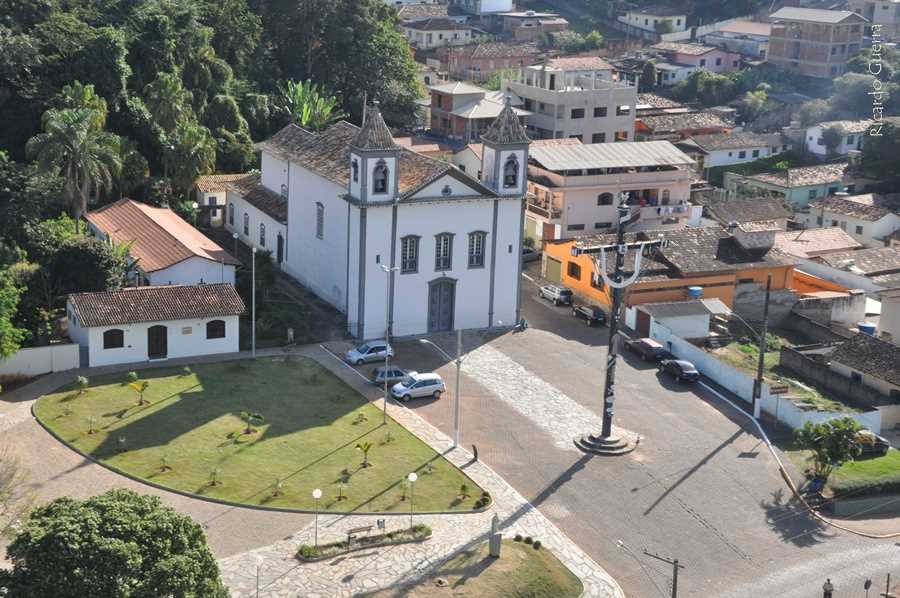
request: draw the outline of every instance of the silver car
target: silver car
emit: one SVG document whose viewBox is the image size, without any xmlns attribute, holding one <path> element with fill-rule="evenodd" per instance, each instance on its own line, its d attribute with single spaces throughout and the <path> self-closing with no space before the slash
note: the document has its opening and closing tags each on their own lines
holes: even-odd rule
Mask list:
<svg viewBox="0 0 900 598">
<path fill-rule="evenodd" d="M 392 386 L 396 383 L 401 381 L 412 375 L 418 374 L 417 372 L 392 365 L 387 367 L 381 366 L 373 369 L 370 380 L 376 386 L 383 386 L 386 382 Z"/>
<path fill-rule="evenodd" d="M 349 364 L 359 365 L 369 362 L 384 360 L 386 356 L 393 357 L 394 353 L 392 347 L 383 340 L 372 340 L 364 343 L 348 351 L 345 355 L 345 359 Z"/>
<path fill-rule="evenodd" d="M 434 373 L 413 373 L 402 381 L 394 385 L 391 390 L 392 396 L 405 402 L 412 398 L 431 397 L 439 399 L 441 395 L 446 389 L 443 381 L 439 375 Z"/>
</svg>

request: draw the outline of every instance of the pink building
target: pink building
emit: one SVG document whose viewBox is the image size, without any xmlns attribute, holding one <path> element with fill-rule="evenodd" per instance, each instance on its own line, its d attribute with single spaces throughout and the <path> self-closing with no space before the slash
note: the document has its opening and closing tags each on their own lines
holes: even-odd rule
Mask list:
<svg viewBox="0 0 900 598">
<path fill-rule="evenodd" d="M 716 73 L 736 71 L 740 69 L 741 55 L 717 47 L 694 43 L 668 42 L 661 42 L 651 46 L 657 53 L 665 58 L 667 62 L 699 68 L 703 68 Z"/>
</svg>

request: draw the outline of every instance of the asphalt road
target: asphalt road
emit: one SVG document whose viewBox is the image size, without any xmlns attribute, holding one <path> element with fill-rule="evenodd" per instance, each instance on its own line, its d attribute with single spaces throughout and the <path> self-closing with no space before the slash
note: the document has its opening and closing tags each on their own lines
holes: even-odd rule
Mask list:
<svg viewBox="0 0 900 598">
<path fill-rule="evenodd" d="M 742 598 L 749 596 L 808 598 L 820 597 L 826 576 L 838 587 L 834 597 L 864 596 L 863 581 L 869 576 L 882 588 L 887 571 L 900 576 L 900 548 L 892 541 L 871 541 L 821 525 L 791 500 L 770 453 L 732 408 L 700 386 L 681 386 L 659 376 L 655 368 L 628 358 L 618 366 L 616 424 L 643 436 L 638 450 L 622 458 L 589 457 L 557 447 L 543 428 L 478 384 L 478 374 L 464 374 L 462 384 L 462 445 L 478 445 L 479 455 L 615 576 L 630 597 L 670 596 L 671 567 L 643 554 L 644 550 L 680 559 L 679 596 Z M 608 328 L 588 328 L 565 307 L 556 308 L 536 298 L 533 284 L 523 285 L 523 312 L 531 326 L 526 332 L 492 337 L 466 337 L 467 351 L 485 342 L 582 405 L 599 414 Z M 448 434 L 452 431 L 453 367 L 419 345 L 399 345 L 397 362 L 424 371 L 439 369 L 449 387 L 444 399 L 409 403 L 411 407 Z M 439 340 L 449 352 L 454 346 L 450 338 Z"/>
</svg>

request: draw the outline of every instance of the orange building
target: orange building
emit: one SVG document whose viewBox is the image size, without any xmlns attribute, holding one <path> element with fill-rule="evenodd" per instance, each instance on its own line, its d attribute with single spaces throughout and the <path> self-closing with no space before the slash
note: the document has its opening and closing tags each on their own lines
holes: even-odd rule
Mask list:
<svg viewBox="0 0 900 598">
<path fill-rule="evenodd" d="M 667 302 L 687 299 L 689 287 L 702 287 L 704 298 L 718 298 L 729 307 L 733 307 L 736 288 L 742 284 L 753 283 L 765 286 L 768 274 L 772 273 L 772 290 L 792 289 L 794 266 L 786 256 L 772 250 L 773 231 L 744 230 L 737 228 L 732 234 L 721 228 L 688 228 L 679 231 L 629 233 L 626 237 L 629 242 L 655 239 L 662 235 L 668 244 L 663 248 L 646 250 L 641 257 L 640 278 L 626 289 L 625 302 L 627 307 L 646 303 Z M 572 256 L 572 249 L 576 244 L 581 247 L 614 244 L 613 234 L 545 242 L 542 269 L 543 277 L 571 289 L 579 298 L 592 304 L 610 306 L 612 293 L 599 274 L 600 260 L 598 255 Z M 630 251 L 626 257 L 626 271 L 633 270 L 637 251 Z M 615 253 L 608 253 L 606 268 L 610 274 L 614 271 Z"/>
</svg>

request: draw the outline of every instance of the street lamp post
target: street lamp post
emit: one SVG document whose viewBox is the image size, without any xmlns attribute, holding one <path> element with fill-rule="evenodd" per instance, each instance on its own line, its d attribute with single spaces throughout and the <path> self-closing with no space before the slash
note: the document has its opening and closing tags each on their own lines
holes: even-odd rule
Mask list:
<svg viewBox="0 0 900 598">
<path fill-rule="evenodd" d="M 407 477 L 410 484 L 410 530 L 413 526 L 413 507 L 414 489 L 414 485 L 417 479 L 417 474 L 414 472 L 410 472 Z"/>
<path fill-rule="evenodd" d="M 191 203 L 192 211 L 192 215 L 193 223 L 194 227 L 196 227 L 198 223 L 198 214 L 199 204 L 195 201 Z"/>
<path fill-rule="evenodd" d="M 239 235 L 236 231 L 232 235 L 234 242 L 234 258 L 237 259 L 238 257 L 238 243 Z"/>
<path fill-rule="evenodd" d="M 388 389 L 388 374 L 390 351 L 386 350 L 389 346 L 389 339 L 391 331 L 393 310 L 391 289 L 392 289 L 393 274 L 401 269 L 398 267 L 389 267 L 381 264 L 382 269 L 386 275 L 386 310 L 385 337 L 386 351 L 385 349 L 383 414 L 383 425 L 387 425 Z"/>
<path fill-rule="evenodd" d="M 255 265 L 257 249 L 258 248 L 254 247 L 251 249 L 252 259 L 252 271 L 251 308 L 252 315 L 251 336 L 251 354 L 254 359 L 256 356 L 256 294 L 255 271 Z"/>
<path fill-rule="evenodd" d="M 313 490 L 312 495 L 315 500 L 315 533 L 314 531 L 315 539 L 315 547 L 318 547 L 318 522 L 319 500 L 322 495 L 322 490 L 318 488 Z"/>
<path fill-rule="evenodd" d="M 754 419 L 759 419 L 761 414 L 761 394 L 763 382 L 764 366 L 764 362 L 767 345 L 767 333 L 770 292 L 772 279 L 772 275 L 770 272 L 767 278 L 762 326 L 759 338 L 759 356 L 757 370 L 757 376 L 754 384 L 753 391 L 752 410 Z"/>
<path fill-rule="evenodd" d="M 598 454 L 624 454 L 634 449 L 634 443 L 613 435 L 612 425 L 615 397 L 615 373 L 618 354 L 618 332 L 625 288 L 637 280 L 640 272 L 641 259 L 645 249 L 660 247 L 666 243 L 662 240 L 625 243 L 625 227 L 631 222 L 631 209 L 627 202 L 629 196 L 623 191 L 619 195 L 617 233 L 617 239 L 614 245 L 587 247 L 574 246 L 571 251 L 573 256 L 599 254 L 599 270 L 604 282 L 614 291 L 609 322 L 609 338 L 603 401 L 602 427 L 600 435 L 589 432 L 575 439 L 576 446 L 586 452 Z M 629 250 L 637 251 L 632 275 L 625 280 L 625 258 Z M 611 280 L 607 274 L 606 261 L 606 252 L 614 251 L 616 255 L 615 269 Z"/>
<path fill-rule="evenodd" d="M 461 409 L 460 402 L 460 382 L 461 366 L 464 359 L 462 355 L 462 329 L 457 329 L 457 351 L 455 359 L 452 357 L 439 346 L 427 339 L 419 339 L 420 342 L 431 346 L 437 350 L 444 358 L 450 361 L 454 361 L 456 366 L 456 382 L 454 392 L 454 412 L 453 435 L 453 448 L 459 447 L 460 427 L 460 413 Z"/>
</svg>

